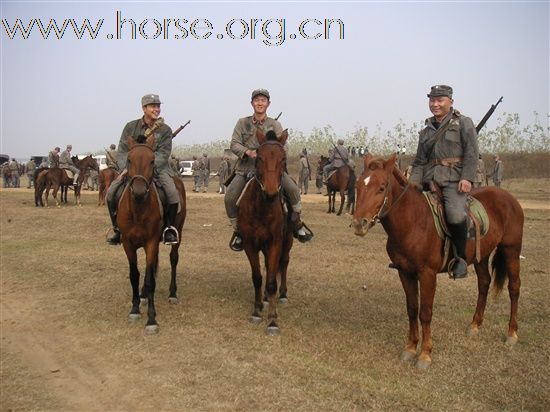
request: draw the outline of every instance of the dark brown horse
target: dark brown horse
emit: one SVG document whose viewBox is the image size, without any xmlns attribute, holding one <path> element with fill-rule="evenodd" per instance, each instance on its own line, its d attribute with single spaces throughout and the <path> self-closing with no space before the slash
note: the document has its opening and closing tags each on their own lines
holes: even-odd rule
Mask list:
<svg viewBox="0 0 550 412">
<path fill-rule="evenodd" d="M 437 273 L 446 272 L 448 261 L 444 263 L 443 242 L 438 236 L 428 204 L 421 192 L 415 186 L 411 186 L 395 166 L 395 155 L 388 160 L 374 159 L 369 154 L 365 159 L 364 171 L 357 181 L 357 206 L 353 221 L 356 234 L 362 236 L 379 220 L 388 235 L 386 250 L 392 262 L 398 269 L 400 279 L 405 292 L 409 326 L 409 333 L 407 343 L 401 355 L 401 360 L 408 361 L 415 359 L 419 338 L 418 317 L 422 327 L 422 344 L 416 365 L 420 370 L 430 366 L 432 348 L 431 323 Z M 467 262 L 474 265 L 478 281 L 478 296 L 476 310 L 468 331 L 472 335 L 477 333 L 482 322 L 491 278 L 489 267 L 489 257 L 493 251 L 492 270 L 495 278 L 494 290 L 500 292 L 507 278 L 511 307 L 507 336 L 507 344 L 512 345 L 517 341 L 517 315 L 520 286 L 520 257 L 524 217 L 522 209 L 516 199 L 506 191 L 492 187 L 473 192 L 473 196 L 481 202 L 486 210 L 490 220 L 488 233 L 481 239 L 479 262 L 475 260 L 475 240 L 467 241 Z M 420 309 L 417 301 L 420 293 Z"/>
<path fill-rule="evenodd" d="M 251 320 L 258 325 L 261 321 L 261 312 L 263 308 L 262 295 L 262 275 L 260 266 L 259 251 L 264 254 L 266 270 L 265 296 L 268 301 L 267 333 L 271 335 L 279 335 L 280 331 L 277 321 L 277 275 L 280 274 L 279 300 L 283 303 L 287 301 L 287 285 L 286 281 L 289 256 L 293 241 L 293 226 L 289 214 L 285 212 L 282 202 L 281 186 L 283 173 L 286 167 L 286 158 L 284 145 L 288 137 L 287 130 L 283 131 L 279 139 L 272 130 L 265 135 L 258 128 L 256 136 L 260 146 L 257 150 L 256 157 L 255 177 L 244 192 L 240 201 L 238 224 L 243 241 L 243 246 L 251 266 L 255 297 L 254 308 Z"/>
<path fill-rule="evenodd" d="M 339 211 L 335 214 L 339 217 L 341 214 L 346 201 L 346 212 L 353 214 L 355 206 L 355 173 L 351 167 L 347 165 L 338 168 L 336 172 L 329 178 L 326 185 L 328 193 L 328 209 L 327 213 L 335 213 L 335 204 L 336 192 L 340 193 L 340 204 Z M 322 158 L 321 167 L 323 167 L 329 163 L 329 158 Z M 346 195 L 347 197 L 347 203 L 346 200 Z"/>
<path fill-rule="evenodd" d="M 148 319 L 146 325 L 145 332 L 150 334 L 158 332 L 154 299 L 156 284 L 156 275 L 158 267 L 159 244 L 163 227 L 163 216 L 159 199 L 159 194 L 153 181 L 153 172 L 155 156 L 154 147 L 156 138 L 152 135 L 146 140 L 144 136 L 139 136 L 136 140 L 128 137 L 128 145 L 129 149 L 127 167 L 127 174 L 128 184 L 123 193 L 120 200 L 117 215 L 117 224 L 121 234 L 122 243 L 129 263 L 129 275 L 132 288 L 132 306 L 129 316 L 130 321 L 135 321 L 141 317 L 139 308 L 140 304 L 139 286 L 140 274 L 137 264 L 137 250 L 143 247 L 145 252 L 146 268 L 141 296 L 148 301 Z M 178 231 L 179 237 L 179 242 L 171 247 L 170 257 L 171 271 L 171 280 L 169 290 L 169 303 L 177 303 L 177 297 L 176 270 L 179 258 L 178 250 L 181 242 L 181 235 L 186 213 L 186 202 L 185 191 L 182 180 L 174 177 L 175 185 L 180 194 L 181 209 L 178 213 L 174 225 Z"/>
<path fill-rule="evenodd" d="M 106 195 L 112 182 L 119 176 L 119 172 L 111 168 L 107 168 L 100 171 L 98 181 L 99 179 L 99 185 L 98 206 L 105 205 L 105 201 Z"/>
<path fill-rule="evenodd" d="M 61 203 L 67 203 L 67 195 L 68 189 L 73 183 L 73 178 L 69 177 L 65 169 L 57 167 L 46 169 L 38 169 L 35 175 L 35 206 L 49 206 L 48 198 L 51 189 L 57 207 L 60 207 Z M 98 165 L 96 160 L 90 155 L 89 155 L 80 160 L 76 157 L 72 158 L 74 165 L 79 168 L 80 172 L 77 182 L 74 186 L 75 196 L 75 204 L 81 207 L 80 196 L 80 191 L 82 183 L 85 177 L 86 170 L 91 169 L 98 170 Z M 58 201 L 57 196 L 59 189 L 61 189 L 61 201 Z M 41 199 L 45 191 L 44 201 Z"/>
</svg>

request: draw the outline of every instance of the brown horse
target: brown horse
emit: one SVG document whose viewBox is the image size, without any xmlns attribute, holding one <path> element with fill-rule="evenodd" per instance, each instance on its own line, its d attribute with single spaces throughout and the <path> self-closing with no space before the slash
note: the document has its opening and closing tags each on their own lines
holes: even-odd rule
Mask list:
<svg viewBox="0 0 550 412">
<path fill-rule="evenodd" d="M 58 208 L 63 203 L 67 203 L 67 197 L 68 187 L 73 184 L 73 179 L 69 177 L 65 169 L 57 167 L 46 169 L 38 169 L 35 175 L 35 206 L 49 206 L 48 198 L 50 190 L 53 190 L 52 194 Z M 74 165 L 79 168 L 80 172 L 77 182 L 74 186 L 75 196 L 75 204 L 81 207 L 80 196 L 80 189 L 85 176 L 86 170 L 91 169 L 98 170 L 98 165 L 96 160 L 90 155 L 89 155 L 80 160 L 76 157 L 72 158 Z M 57 193 L 61 187 L 61 202 L 57 198 Z M 45 191 L 44 202 L 41 197 Z"/>
<path fill-rule="evenodd" d="M 262 275 L 260 267 L 259 252 L 263 253 L 265 259 L 266 273 L 266 281 L 264 297 L 268 299 L 268 315 L 267 334 L 272 335 L 277 335 L 281 333 L 277 323 L 277 274 L 280 274 L 279 301 L 284 304 L 287 300 L 287 286 L 286 281 L 289 256 L 293 241 L 293 225 L 289 216 L 285 211 L 282 202 L 281 186 L 283 173 L 286 167 L 286 158 L 284 145 L 288 137 L 287 130 L 283 131 L 279 139 L 272 130 L 265 135 L 258 129 L 256 133 L 257 139 L 261 146 L 256 151 L 255 176 L 243 193 L 240 201 L 238 223 L 243 242 L 244 249 L 250 263 L 255 294 L 254 308 L 251 320 L 258 325 L 261 321 L 261 312 L 263 308 L 262 295 Z"/>
<path fill-rule="evenodd" d="M 8 163 L 7 163 L 2 166 L 2 173 L 4 185 L 4 188 L 8 188 L 13 186 L 12 177 L 12 171 Z"/>
<path fill-rule="evenodd" d="M 128 184 L 123 193 L 120 200 L 117 215 L 117 224 L 121 234 L 122 243 L 129 263 L 129 275 L 132 288 L 132 306 L 129 316 L 130 321 L 135 321 L 141 317 L 139 308 L 140 304 L 139 286 L 140 274 L 137 264 L 137 250 L 142 247 L 145 251 L 146 269 L 141 297 L 148 302 L 148 318 L 145 330 L 147 334 L 158 333 L 158 327 L 154 299 L 156 284 L 156 274 L 158 267 L 159 244 L 163 227 L 163 215 L 159 199 L 159 194 L 153 181 L 153 172 L 155 156 L 154 148 L 155 144 L 155 138 L 153 134 L 147 139 L 143 136 L 139 136 L 136 140 L 128 137 L 128 145 L 129 149 L 127 167 Z M 181 211 L 178 212 L 174 225 L 178 230 L 179 242 L 171 247 L 170 257 L 171 271 L 171 280 L 169 290 L 169 303 L 177 303 L 176 267 L 178 263 L 182 229 L 186 215 L 186 203 L 185 190 L 181 179 L 173 178 L 180 195 Z"/>
<path fill-rule="evenodd" d="M 114 169 L 110 168 L 106 168 L 99 172 L 99 185 L 98 206 L 105 205 L 105 201 L 106 195 L 111 184 L 118 176 L 119 172 Z"/>
<path fill-rule="evenodd" d="M 355 206 L 355 173 L 351 167 L 347 165 L 338 168 L 336 172 L 329 178 L 326 185 L 328 193 L 328 205 L 329 207 L 327 213 L 335 213 L 335 203 L 336 193 L 340 192 L 340 204 L 339 211 L 336 213 L 337 217 L 341 215 L 347 195 L 346 212 L 353 214 Z M 323 157 L 320 166 L 323 167 L 329 163 L 329 158 Z"/>
<path fill-rule="evenodd" d="M 362 236 L 379 220 L 388 235 L 386 250 L 391 260 L 398 269 L 400 279 L 405 292 L 409 326 L 408 340 L 400 359 L 407 361 L 415 359 L 419 338 L 418 317 L 422 326 L 422 338 L 421 349 L 416 365 L 420 370 L 429 367 L 431 360 L 432 343 L 431 330 L 432 309 L 435 295 L 437 274 L 445 271 L 449 262 L 444 262 L 443 242 L 438 236 L 428 204 L 420 190 L 409 184 L 395 166 L 395 155 L 388 160 L 374 159 L 369 154 L 365 159 L 364 172 L 357 181 L 357 206 L 353 221 L 356 234 Z M 475 260 L 475 240 L 467 241 L 467 262 L 474 264 L 478 282 L 478 296 L 476 310 L 469 328 L 469 335 L 475 335 L 482 324 L 491 277 L 489 270 L 489 256 L 495 251 L 492 261 L 492 271 L 495 277 L 494 289 L 497 293 L 502 289 L 507 277 L 511 308 L 507 336 L 507 344 L 512 345 L 517 342 L 517 315 L 520 286 L 520 257 L 524 218 L 522 208 L 514 197 L 506 191 L 492 187 L 473 192 L 473 196 L 481 202 L 486 210 L 490 220 L 488 233 L 481 239 L 479 261 Z M 420 312 L 418 301 L 420 292 Z"/>
</svg>

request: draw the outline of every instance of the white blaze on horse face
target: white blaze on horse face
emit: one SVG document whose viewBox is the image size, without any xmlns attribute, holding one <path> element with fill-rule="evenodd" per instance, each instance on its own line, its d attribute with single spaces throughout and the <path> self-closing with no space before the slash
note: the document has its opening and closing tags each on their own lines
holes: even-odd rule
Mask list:
<svg viewBox="0 0 550 412">
<path fill-rule="evenodd" d="M 369 182 L 371 178 L 371 176 L 368 176 L 368 177 L 364 179 L 365 188 L 366 187 L 367 187 Z"/>
</svg>

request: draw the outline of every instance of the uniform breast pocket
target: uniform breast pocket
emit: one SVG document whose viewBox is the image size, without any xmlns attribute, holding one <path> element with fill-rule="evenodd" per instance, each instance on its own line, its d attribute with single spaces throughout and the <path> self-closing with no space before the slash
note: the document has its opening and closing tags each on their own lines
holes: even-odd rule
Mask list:
<svg viewBox="0 0 550 412">
<path fill-rule="evenodd" d="M 448 130 L 445 134 L 445 140 L 455 144 L 461 145 L 460 131 L 457 127 L 456 129 L 452 127 L 448 129 Z"/>
</svg>

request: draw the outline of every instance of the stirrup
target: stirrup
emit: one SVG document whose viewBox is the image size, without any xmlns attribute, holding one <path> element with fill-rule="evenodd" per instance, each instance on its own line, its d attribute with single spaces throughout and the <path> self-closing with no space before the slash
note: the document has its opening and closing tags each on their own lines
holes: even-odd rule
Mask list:
<svg viewBox="0 0 550 412">
<path fill-rule="evenodd" d="M 120 245 L 121 243 L 121 235 L 120 231 L 116 228 L 112 228 L 113 232 L 113 235 L 107 238 L 106 241 L 109 245 Z"/>
<path fill-rule="evenodd" d="M 299 222 L 302 224 L 294 230 L 294 237 L 298 239 L 301 243 L 305 243 L 309 241 L 313 238 L 314 235 L 310 228 L 303 222 Z M 302 235 L 298 233 L 298 231 L 303 228 L 306 235 Z"/>
<path fill-rule="evenodd" d="M 453 257 L 450 261 L 448 266 L 447 268 L 448 274 L 450 279 L 454 279 L 453 280 L 466 278 L 468 273 L 467 268 L 467 262 L 463 259 L 459 257 Z M 454 265 L 459 263 L 462 259 L 463 262 L 466 267 L 466 271 L 464 275 L 456 276 L 453 271 Z"/>
<path fill-rule="evenodd" d="M 229 245 L 230 249 L 234 251 L 242 251 L 244 248 L 242 238 L 237 232 L 233 232 L 233 234 L 230 240 Z M 236 241 L 238 237 L 241 241 L 240 242 L 236 242 Z"/>
<path fill-rule="evenodd" d="M 177 229 L 173 226 L 167 226 L 163 231 L 162 235 L 163 243 L 166 245 L 174 245 L 179 243 L 179 235 Z M 175 236 L 176 240 L 168 241 L 166 241 L 166 235 L 169 233 L 173 233 Z"/>
</svg>

